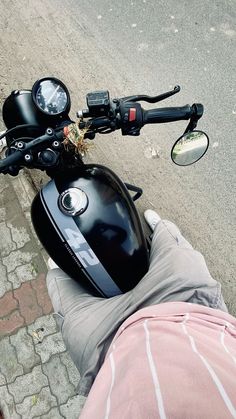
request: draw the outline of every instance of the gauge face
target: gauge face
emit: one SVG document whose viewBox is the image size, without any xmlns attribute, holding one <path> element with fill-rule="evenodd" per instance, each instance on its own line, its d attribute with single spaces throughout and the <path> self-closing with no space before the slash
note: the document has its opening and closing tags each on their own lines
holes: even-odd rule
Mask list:
<svg viewBox="0 0 236 419">
<path fill-rule="evenodd" d="M 56 79 L 52 78 L 48 78 L 46 79 L 42 79 L 36 82 L 32 90 L 33 99 L 36 105 L 40 110 L 49 115 L 59 115 L 69 111 L 70 102 L 68 90 L 62 82 Z"/>
</svg>

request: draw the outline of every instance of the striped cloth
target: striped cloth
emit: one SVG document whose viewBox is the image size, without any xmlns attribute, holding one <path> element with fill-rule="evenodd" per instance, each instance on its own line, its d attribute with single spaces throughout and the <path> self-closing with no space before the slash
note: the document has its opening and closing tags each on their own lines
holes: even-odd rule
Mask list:
<svg viewBox="0 0 236 419">
<path fill-rule="evenodd" d="M 225 312 L 194 304 L 178 302 L 171 302 L 148 307 L 140 310 L 126 320 L 116 334 L 108 352 L 105 361 L 98 374 L 81 414 L 80 419 L 117 419 L 186 418 L 215 419 L 236 418 L 236 319 Z"/>
</svg>

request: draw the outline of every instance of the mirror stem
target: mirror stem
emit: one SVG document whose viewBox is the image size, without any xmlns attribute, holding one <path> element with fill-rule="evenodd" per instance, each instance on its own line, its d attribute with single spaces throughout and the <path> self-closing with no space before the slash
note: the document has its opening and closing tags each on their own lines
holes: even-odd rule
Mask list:
<svg viewBox="0 0 236 419">
<path fill-rule="evenodd" d="M 192 105 L 193 113 L 191 117 L 190 121 L 184 133 L 184 134 L 190 131 L 193 131 L 197 126 L 198 120 L 202 117 L 204 110 L 204 108 L 202 104 L 198 103 L 195 103 Z"/>
<path fill-rule="evenodd" d="M 196 119 L 192 117 L 185 131 L 184 130 L 184 134 L 188 133 L 188 132 L 192 131 L 197 127 L 197 123 Z"/>
</svg>

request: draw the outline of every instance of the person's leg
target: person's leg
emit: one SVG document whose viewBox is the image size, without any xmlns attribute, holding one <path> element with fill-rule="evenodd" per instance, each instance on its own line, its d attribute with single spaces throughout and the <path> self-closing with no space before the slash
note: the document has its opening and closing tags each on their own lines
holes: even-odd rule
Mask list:
<svg viewBox="0 0 236 419">
<path fill-rule="evenodd" d="M 114 336 L 119 327 L 130 314 L 130 294 L 128 293 L 110 298 L 95 297 L 89 294 L 81 285 L 58 268 L 49 271 L 47 277 L 47 283 L 49 295 L 51 299 L 57 321 L 60 327 L 65 344 L 73 360 L 81 375 L 78 389 L 80 394 L 87 395 L 89 390 L 104 359 L 107 351 Z"/>
<path fill-rule="evenodd" d="M 204 259 L 200 252 L 193 249 L 191 245 L 182 235 L 176 225 L 169 221 L 161 220 L 156 225 L 153 235 L 151 247 L 150 264 L 148 272 L 133 291 L 133 299 L 136 304 L 136 309 L 159 303 L 170 301 L 182 301 L 200 304 L 227 311 L 221 292 L 221 287 L 219 283 L 212 278 L 208 270 Z"/>
<path fill-rule="evenodd" d="M 154 232 L 151 249 L 149 271 L 132 291 L 109 299 L 91 296 L 84 288 L 59 269 L 52 269 L 47 276 L 47 283 L 50 296 L 61 327 L 63 338 L 75 364 L 81 374 L 80 390 L 81 394 L 87 394 L 102 363 L 111 342 L 120 325 L 131 315 L 139 309 L 156 304 L 169 301 L 185 301 L 209 306 L 227 311 L 221 295 L 220 285 L 210 276 L 203 257 L 199 252 L 195 251 L 189 243 L 184 239 L 179 230 L 174 224 L 168 221 L 160 221 L 157 225 Z"/>
</svg>

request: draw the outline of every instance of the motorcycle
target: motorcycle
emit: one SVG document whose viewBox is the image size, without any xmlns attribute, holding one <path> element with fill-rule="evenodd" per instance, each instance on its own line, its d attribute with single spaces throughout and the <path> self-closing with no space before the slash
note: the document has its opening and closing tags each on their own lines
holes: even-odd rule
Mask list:
<svg viewBox="0 0 236 419">
<path fill-rule="evenodd" d="M 172 149 L 171 158 L 175 164 L 186 166 L 199 160 L 206 153 L 209 143 L 208 137 L 204 132 L 195 130 L 198 121 L 203 115 L 203 105 L 197 103 L 180 107 L 169 107 L 144 110 L 139 102 L 157 103 L 179 92 L 181 87 L 177 86 L 172 90 L 157 96 L 140 95 L 111 99 L 108 91 L 95 91 L 87 94 L 87 108 L 77 112 L 78 121 L 72 121 L 69 116 L 71 102 L 67 87 L 58 78 L 46 77 L 35 82 L 31 90 L 14 90 L 4 102 L 2 112 L 7 131 L 0 135 L 0 141 L 5 138 L 7 149 L 4 158 L 0 160 L 0 173 L 16 176 L 22 168 L 45 170 L 51 179 L 36 195 L 32 203 L 31 212 L 32 221 L 36 234 L 49 255 L 60 268 L 77 281 L 81 283 L 95 295 L 110 297 L 126 292 L 134 288 L 148 270 L 149 260 L 149 249 L 134 202 L 142 195 L 142 188 L 123 182 L 110 168 L 97 164 L 85 164 L 82 159 L 89 146 L 89 141 L 94 139 L 97 134 L 108 134 L 119 129 L 122 135 L 138 136 L 145 125 L 171 122 L 181 120 L 189 120 L 185 133 L 177 140 Z"/>
</svg>

